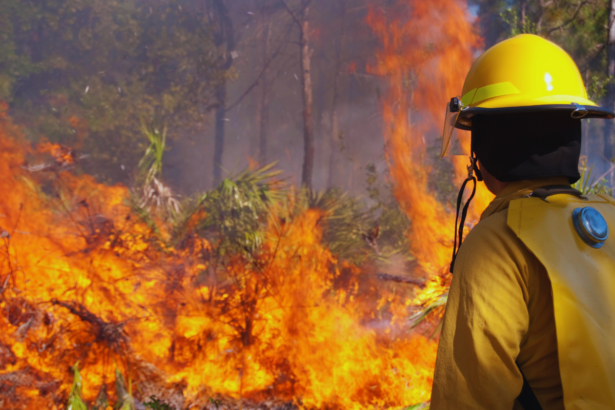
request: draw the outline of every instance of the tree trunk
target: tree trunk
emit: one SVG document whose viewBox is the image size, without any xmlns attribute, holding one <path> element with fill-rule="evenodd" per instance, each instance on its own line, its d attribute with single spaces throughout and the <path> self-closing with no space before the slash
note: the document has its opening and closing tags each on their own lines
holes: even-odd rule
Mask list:
<svg viewBox="0 0 615 410">
<path fill-rule="evenodd" d="M 259 162 L 261 166 L 266 165 L 267 161 L 267 140 L 269 121 L 269 100 L 270 94 L 269 73 L 269 69 L 265 68 L 262 75 L 261 84 L 261 92 L 259 106 Z M 262 34 L 261 32 L 262 39 L 261 46 L 262 62 L 265 67 L 269 58 L 269 52 L 271 37 L 270 21 L 266 15 L 265 15 L 264 6 L 261 12 Z"/>
<path fill-rule="evenodd" d="M 609 21 L 609 25 L 610 29 L 608 34 L 607 55 L 607 74 L 612 80 L 615 75 L 615 24 L 612 23 L 615 19 L 615 0 L 610 0 Z M 613 157 L 612 131 L 613 127 L 612 121 L 604 121 L 604 155 L 608 161 L 611 161 Z M 607 109 L 614 110 L 615 108 L 615 84 L 610 80 L 606 88 L 606 94 L 605 103 Z"/>
<path fill-rule="evenodd" d="M 524 29 L 526 24 L 527 1 L 528 0 L 522 0 L 521 5 L 521 13 L 520 22 L 519 20 L 520 27 L 519 28 L 521 33 L 524 33 Z"/>
<path fill-rule="evenodd" d="M 217 186 L 221 179 L 222 161 L 224 144 L 226 104 L 226 80 L 221 84 L 217 86 L 216 93 L 216 97 L 218 104 L 215 113 L 215 130 L 214 153 L 214 165 L 213 174 L 214 186 Z"/>
<path fill-rule="evenodd" d="M 308 38 L 309 30 L 309 24 L 307 18 L 309 8 L 304 0 L 300 23 L 300 36 L 302 83 L 303 108 L 304 124 L 304 157 L 302 177 L 302 185 L 308 189 L 312 189 L 312 184 L 314 157 L 314 142 L 312 118 L 312 88 L 310 66 L 310 59 L 311 55 Z"/>
<path fill-rule="evenodd" d="M 224 0 L 210 0 L 209 5 L 209 16 L 210 22 L 214 23 L 214 40 L 220 56 L 220 64 L 219 69 L 224 72 L 228 71 L 232 65 L 233 55 L 235 44 L 233 26 Z M 223 79 L 216 89 L 217 107 L 215 113 L 215 134 L 214 149 L 213 172 L 213 181 L 215 187 L 221 180 L 221 171 L 224 147 L 225 127 L 226 103 L 227 92 L 226 87 L 226 79 Z"/>
<path fill-rule="evenodd" d="M 346 0 L 342 0 L 340 1 L 342 8 L 341 29 L 339 41 L 336 55 L 336 59 L 334 71 L 333 92 L 333 97 L 331 111 L 331 117 L 330 122 L 331 126 L 329 163 L 327 187 L 331 188 L 335 183 L 335 175 L 337 170 L 335 166 L 336 152 L 338 145 L 339 129 L 338 124 L 337 107 L 339 96 L 339 76 L 341 68 L 341 56 L 343 47 L 343 43 L 345 31 L 346 5 Z"/>
<path fill-rule="evenodd" d="M 545 10 L 546 5 L 544 0 L 539 0 L 539 7 L 538 16 L 536 24 L 536 34 L 540 35 L 540 33 L 542 29 L 542 24 L 544 16 Z"/>
</svg>

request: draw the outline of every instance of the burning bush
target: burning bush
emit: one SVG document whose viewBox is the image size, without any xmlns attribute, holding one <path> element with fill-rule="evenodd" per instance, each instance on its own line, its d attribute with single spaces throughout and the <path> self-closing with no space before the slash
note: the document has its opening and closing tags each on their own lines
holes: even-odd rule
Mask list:
<svg viewBox="0 0 615 410">
<path fill-rule="evenodd" d="M 72 408 L 104 408 L 111 402 L 122 408 L 162 406 L 207 408 L 228 407 L 255 402 L 307 408 L 391 408 L 429 400 L 436 342 L 408 333 L 402 319 L 409 314 L 408 301 L 414 299 L 414 286 L 381 281 L 376 268 L 386 255 L 400 253 L 399 238 L 378 245 L 378 230 L 368 208 L 335 192 L 318 195 L 285 187 L 268 168 L 241 174 L 197 198 L 187 200 L 173 216 L 146 207 L 121 186 L 104 186 L 64 165 L 68 152 L 61 147 L 38 149 L 25 143 L 3 112 L 0 122 L 0 186 L 5 194 L 0 205 L 0 326 L 0 401 L 2 408 L 63 408 L 68 402 Z M 361 267 L 334 254 L 330 248 L 343 249 L 342 230 L 354 241 L 360 240 Z M 380 230 L 392 231 L 386 224 Z"/>
</svg>

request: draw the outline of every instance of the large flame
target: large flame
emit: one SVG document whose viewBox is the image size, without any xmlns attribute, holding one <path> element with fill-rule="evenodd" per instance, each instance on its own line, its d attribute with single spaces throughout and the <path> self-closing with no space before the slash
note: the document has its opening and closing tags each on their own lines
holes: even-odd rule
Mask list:
<svg viewBox="0 0 615 410">
<path fill-rule="evenodd" d="M 3 110 L 0 119 L 0 189 L 4 194 L 0 207 L 0 402 L 1 408 L 64 408 L 72 379 L 69 367 L 78 362 L 84 379 L 84 398 L 91 403 L 106 388 L 113 398 L 113 371 L 117 365 L 132 383 L 134 395 L 145 399 L 153 394 L 179 408 L 204 408 L 217 400 L 281 400 L 304 408 L 359 409 L 366 408 L 393 408 L 429 400 L 436 347 L 435 341 L 409 334 L 404 327 L 391 324 L 394 313 L 403 311 L 407 297 L 394 297 L 390 288 L 351 265 L 339 262 L 321 242 L 323 211 L 310 210 L 291 218 L 282 211 L 272 213 L 264 242 L 249 264 L 244 258 L 231 259 L 223 274 L 216 274 L 208 256 L 216 246 L 189 234 L 184 244 L 172 248 L 157 240 L 150 226 L 140 221 L 125 203 L 128 191 L 120 186 L 110 187 L 97 184 L 91 177 L 73 175 L 70 151 L 47 143 L 35 148 L 25 143 Z"/>
<path fill-rule="evenodd" d="M 465 1 L 459 0 L 409 1 L 399 0 L 394 10 L 372 8 L 368 17 L 369 24 L 382 43 L 382 50 L 376 54 L 377 62 L 370 70 L 386 78 L 388 86 L 381 101 L 386 145 L 386 156 L 394 183 L 396 197 L 412 222 L 409 237 L 413 254 L 425 272 L 431 275 L 431 280 L 426 290 L 417 297 L 417 302 L 427 302 L 445 292 L 449 277 L 448 272 L 454 237 L 454 213 L 439 202 L 427 186 L 431 167 L 428 159 L 426 134 L 439 134 L 444 120 L 445 106 L 451 97 L 459 95 L 477 49 L 482 46 L 482 40 L 476 32 Z M 482 211 L 493 197 L 482 183 L 478 185 L 476 197 L 469 211 L 468 221 L 477 221 Z M 457 183 L 461 183 L 467 176 L 468 157 L 453 157 Z M 468 137 L 462 141 L 468 144 Z"/>
</svg>

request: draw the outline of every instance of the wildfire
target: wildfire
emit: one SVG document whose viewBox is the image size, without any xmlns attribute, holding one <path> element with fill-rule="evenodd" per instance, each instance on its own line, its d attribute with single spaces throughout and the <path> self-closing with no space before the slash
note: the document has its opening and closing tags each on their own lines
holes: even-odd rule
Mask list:
<svg viewBox="0 0 615 410">
<path fill-rule="evenodd" d="M 130 192 L 123 186 L 101 186 L 90 177 L 60 171 L 75 163 L 74 153 L 63 147 L 47 143 L 31 149 L 8 119 L 5 106 L 0 111 L 0 192 L 6 193 L 0 205 L 0 400 L 1 408 L 63 409 L 73 380 L 70 367 L 78 363 L 84 380 L 83 396 L 90 404 L 107 393 L 113 397 L 113 374 L 117 365 L 133 387 L 132 394 L 145 400 L 152 394 L 178 408 L 234 408 L 229 400 L 266 401 L 279 400 L 304 409 L 325 408 L 336 409 L 397 408 L 429 400 L 437 342 L 409 332 L 404 321 L 408 305 L 430 302 L 446 292 L 454 215 L 429 192 L 425 135 L 441 127 L 444 102 L 459 92 L 475 51 L 482 44 L 472 28 L 464 1 L 441 1 L 399 3 L 402 18 L 391 18 L 373 8 L 367 21 L 384 45 L 371 71 L 387 78 L 389 86 L 382 101 L 387 155 L 397 199 L 413 223 L 408 235 L 421 270 L 431 275 L 424 290 L 394 291 L 355 266 L 339 261 L 321 242 L 324 211 L 311 209 L 294 216 L 282 207 L 271 213 L 260 246 L 247 257 L 230 257 L 226 266 L 216 266 L 212 255 L 219 246 L 191 233 L 203 214 L 197 212 L 185 225 L 185 240 L 173 246 L 163 239 L 170 234 L 141 220 L 126 203 Z M 476 219 L 490 197 L 481 185 L 469 219 Z M 51 154 L 57 166 L 26 166 L 43 153 Z M 465 163 L 456 159 L 457 180 L 463 177 Z"/>
<path fill-rule="evenodd" d="M 426 134 L 440 134 L 444 118 L 444 108 L 447 101 L 461 92 L 464 80 L 473 60 L 474 51 L 482 47 L 482 40 L 475 31 L 465 0 L 437 0 L 431 2 L 399 1 L 394 12 L 372 8 L 367 21 L 382 43 L 382 50 L 376 55 L 377 64 L 370 68 L 372 72 L 386 78 L 389 86 L 382 100 L 386 156 L 395 188 L 396 198 L 412 222 L 412 228 L 408 233 L 413 253 L 423 270 L 432 276 L 427 287 L 415 300 L 415 304 L 431 302 L 446 292 L 450 277 L 448 272 L 454 237 L 454 210 L 447 209 L 435 197 L 427 186 L 431 167 L 428 161 Z M 482 182 L 478 187 L 476 197 L 469 211 L 468 221 L 478 221 L 480 213 L 493 198 Z M 454 157 L 455 181 L 460 184 L 467 176 L 467 158 Z M 469 138 L 462 140 L 467 145 Z"/>
<path fill-rule="evenodd" d="M 71 165 L 75 163 L 75 160 L 73 152 L 70 148 L 62 146 L 58 144 L 54 144 L 44 141 L 38 144 L 38 152 L 46 152 L 51 154 L 58 165 L 62 166 L 67 165 Z"/>
<path fill-rule="evenodd" d="M 297 216 L 285 215 L 283 208 L 271 216 L 263 243 L 250 263 L 241 257 L 232 258 L 222 274 L 217 274 L 209 256 L 216 245 L 192 235 L 181 246 L 170 247 L 156 239 L 151 227 L 139 220 L 125 203 L 128 191 L 122 186 L 109 187 L 98 184 L 91 178 L 47 168 L 42 172 L 33 172 L 22 164 L 37 158 L 41 149 L 30 149 L 4 114 L 0 122 L 0 167 L 2 192 L 9 192 L 0 205 L 0 281 L 1 285 L 0 400 L 3 408 L 64 408 L 72 380 L 70 367 L 78 362 L 83 378 L 83 396 L 90 404 L 107 392 L 113 392 L 113 375 L 116 364 L 134 387 L 134 395 L 145 399 L 153 394 L 178 408 L 193 406 L 204 408 L 234 398 L 289 401 L 302 408 L 392 408 L 428 400 L 437 344 L 425 338 L 409 336 L 403 326 L 391 325 L 394 296 L 364 289 L 387 288 L 362 274 L 356 267 L 340 262 L 321 243 L 323 211 L 309 210 Z M 187 230 L 195 224 L 189 220 Z"/>
</svg>

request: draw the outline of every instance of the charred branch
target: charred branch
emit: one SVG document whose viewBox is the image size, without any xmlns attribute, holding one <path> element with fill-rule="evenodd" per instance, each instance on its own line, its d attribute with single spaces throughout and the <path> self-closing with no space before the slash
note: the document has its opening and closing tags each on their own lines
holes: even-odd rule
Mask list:
<svg viewBox="0 0 615 410">
<path fill-rule="evenodd" d="M 422 289 L 425 288 L 426 284 L 424 282 L 414 279 L 406 277 L 395 275 L 384 273 L 377 273 L 376 276 L 380 279 L 386 281 L 390 281 L 400 283 L 404 283 L 414 285 Z"/>
<path fill-rule="evenodd" d="M 95 342 L 104 344 L 110 348 L 116 353 L 125 353 L 128 346 L 129 340 L 124 328 L 127 322 L 113 323 L 107 322 L 97 316 L 82 305 L 75 303 L 64 302 L 54 299 L 50 302 L 54 305 L 62 307 L 66 309 L 71 313 L 79 318 L 83 322 L 87 323 L 91 326 L 92 332 L 95 337 Z"/>
</svg>

